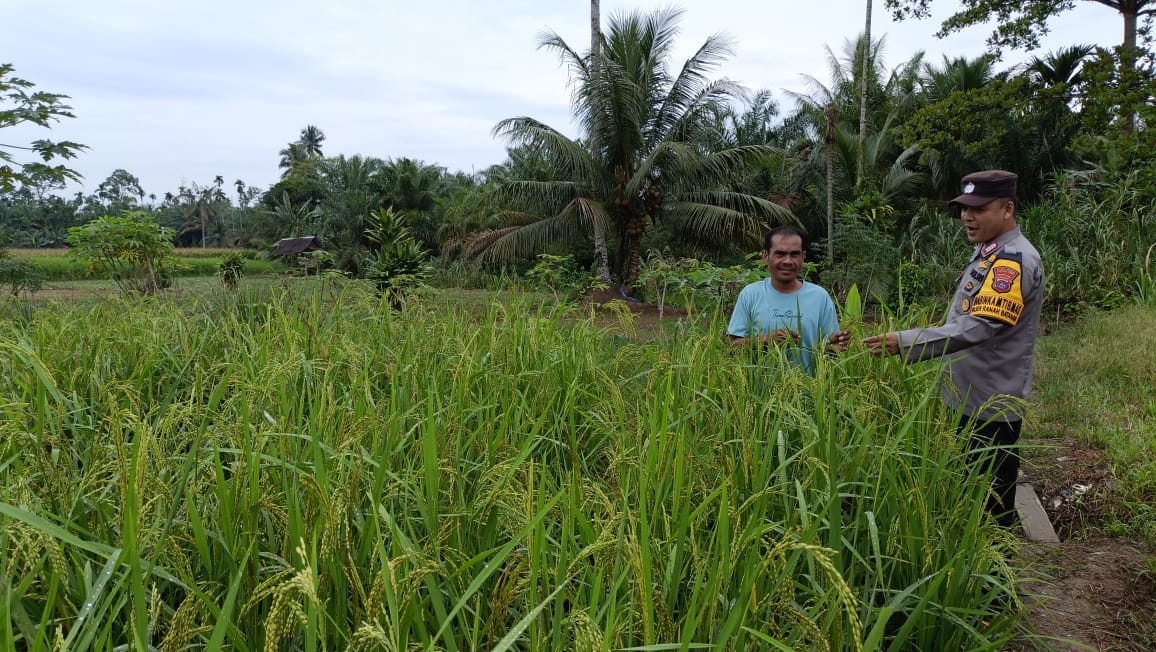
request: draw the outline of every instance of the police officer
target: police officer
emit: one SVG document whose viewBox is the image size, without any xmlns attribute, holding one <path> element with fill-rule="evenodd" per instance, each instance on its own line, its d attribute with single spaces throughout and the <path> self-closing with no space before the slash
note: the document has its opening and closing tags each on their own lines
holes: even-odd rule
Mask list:
<svg viewBox="0 0 1156 652">
<path fill-rule="evenodd" d="M 958 427 L 960 433 L 971 432 L 969 460 L 983 472 L 994 471 L 993 490 L 986 507 L 1002 526 L 1015 524 L 1014 496 L 1020 458 L 1011 448 L 1018 441 L 1022 426 L 1022 401 L 1031 391 L 1034 344 L 1039 324 L 1045 277 L 1039 254 L 1016 224 L 1016 174 L 1003 170 L 990 170 L 969 174 L 962 179 L 962 193 L 950 202 L 962 221 L 968 240 L 976 246 L 971 259 L 962 273 L 945 322 L 941 327 L 912 329 L 864 338 L 864 343 L 876 356 L 902 354 L 908 363 L 942 356 L 950 360 L 942 393 L 945 403 L 963 415 Z M 994 446 L 994 453 L 983 450 Z"/>
</svg>

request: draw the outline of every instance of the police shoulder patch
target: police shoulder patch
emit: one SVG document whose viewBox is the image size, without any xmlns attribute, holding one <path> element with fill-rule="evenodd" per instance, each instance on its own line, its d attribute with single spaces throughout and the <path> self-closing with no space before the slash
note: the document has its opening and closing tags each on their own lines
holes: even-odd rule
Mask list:
<svg viewBox="0 0 1156 652">
<path fill-rule="evenodd" d="M 975 316 L 990 318 L 1011 325 L 1017 324 L 1024 308 L 1022 284 L 1022 260 L 1020 254 L 1007 254 L 997 259 L 971 303 L 968 312 Z"/>
</svg>

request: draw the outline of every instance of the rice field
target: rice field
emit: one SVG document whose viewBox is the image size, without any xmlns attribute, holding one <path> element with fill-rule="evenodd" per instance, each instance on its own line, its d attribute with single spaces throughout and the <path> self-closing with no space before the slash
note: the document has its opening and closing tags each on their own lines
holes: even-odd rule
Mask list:
<svg viewBox="0 0 1156 652">
<path fill-rule="evenodd" d="M 109 279 L 108 274 L 92 270 L 81 260 L 71 257 L 67 248 L 11 248 L 6 251 L 13 257 L 31 261 L 37 273 L 48 281 L 71 281 L 83 279 Z M 229 248 L 179 248 L 174 250 L 175 260 L 172 269 L 173 276 L 182 277 L 213 276 L 216 272 L 218 263 L 227 255 L 240 250 Z M 259 260 L 253 250 L 241 250 L 250 254 L 245 261 L 244 274 L 249 275 L 274 274 L 284 269 L 280 261 Z"/>
<path fill-rule="evenodd" d="M 118 298 L 87 305 L 0 311 L 0 610 L 0 648 L 28 650 L 963 650 L 998 649 L 1020 632 L 1011 570 L 1015 541 L 986 521 L 983 485 L 968 476 L 953 423 L 936 396 L 934 366 L 907 367 L 857 351 L 821 362 L 815 379 L 781 366 L 781 357 L 737 354 L 722 341 L 722 315 L 670 323 L 643 333 L 628 312 L 606 320 L 570 306 L 544 310 L 513 298 L 478 311 L 430 296 L 415 298 L 401 314 L 352 285 L 339 295 L 303 294 L 275 288 L 170 300 Z"/>
</svg>

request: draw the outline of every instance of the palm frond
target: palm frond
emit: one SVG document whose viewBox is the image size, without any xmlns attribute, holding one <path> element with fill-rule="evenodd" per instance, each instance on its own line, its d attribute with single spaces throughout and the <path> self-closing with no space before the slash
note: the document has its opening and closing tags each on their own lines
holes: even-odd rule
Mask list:
<svg viewBox="0 0 1156 652">
<path fill-rule="evenodd" d="M 786 151 L 778 147 L 770 145 L 745 145 L 708 153 L 678 158 L 674 162 L 678 167 L 679 177 L 701 187 L 708 187 L 724 183 L 761 162 L 777 156 L 789 156 Z"/>
<path fill-rule="evenodd" d="M 482 261 L 502 263 L 525 258 L 530 258 L 556 242 L 572 238 L 584 232 L 581 212 L 576 210 L 564 210 L 560 214 L 536 220 L 524 225 L 508 227 L 499 230 L 500 234 L 486 238 L 487 244 L 483 246 L 474 246 L 472 242 L 469 250 L 474 252 Z"/>
<path fill-rule="evenodd" d="M 582 183 L 562 181 L 527 181 L 511 181 L 501 184 L 495 191 L 497 200 L 511 204 L 516 208 L 540 215 L 561 212 L 564 206 L 582 196 L 589 188 Z"/>
<path fill-rule="evenodd" d="M 504 139 L 513 146 L 526 145 L 536 148 L 557 168 L 560 176 L 587 180 L 595 184 L 601 175 L 601 170 L 585 147 L 553 128 L 533 118 L 523 116 L 502 120 L 494 127 L 493 134 Z"/>
<path fill-rule="evenodd" d="M 760 243 L 770 224 L 782 222 L 768 217 L 772 210 L 777 215 L 791 215 L 786 209 L 771 202 L 743 195 L 733 198 L 741 207 L 723 206 L 719 201 L 695 201 L 690 198 L 670 203 L 667 208 L 666 221 L 675 232 L 718 245 L 733 244 L 748 246 Z M 718 200 L 717 193 L 704 193 L 702 199 Z M 790 222 L 795 222 L 792 215 Z"/>
<path fill-rule="evenodd" d="M 797 217 L 785 207 L 772 201 L 744 193 L 719 190 L 680 193 L 668 207 L 669 214 L 678 214 L 685 207 L 711 206 L 750 216 L 760 221 L 772 224 L 783 224 L 800 225 Z"/>
</svg>

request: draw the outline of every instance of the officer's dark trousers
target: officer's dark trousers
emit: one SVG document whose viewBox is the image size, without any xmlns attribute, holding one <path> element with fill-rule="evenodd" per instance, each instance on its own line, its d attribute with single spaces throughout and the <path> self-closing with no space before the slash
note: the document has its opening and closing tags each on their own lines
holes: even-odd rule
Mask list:
<svg viewBox="0 0 1156 652">
<path fill-rule="evenodd" d="M 1011 527 L 1017 522 L 1014 502 L 1020 459 L 1014 447 L 1020 437 L 1023 421 L 977 423 L 965 415 L 957 426 L 960 433 L 973 430 L 968 443 L 968 462 L 975 472 L 992 475 L 993 481 L 993 492 L 988 498 L 987 509 L 1002 526 Z"/>
</svg>

